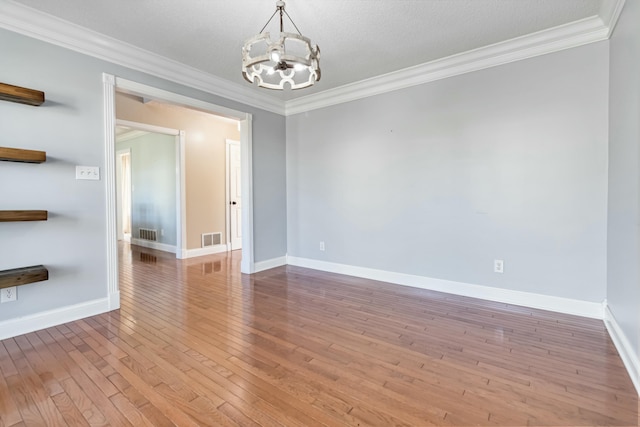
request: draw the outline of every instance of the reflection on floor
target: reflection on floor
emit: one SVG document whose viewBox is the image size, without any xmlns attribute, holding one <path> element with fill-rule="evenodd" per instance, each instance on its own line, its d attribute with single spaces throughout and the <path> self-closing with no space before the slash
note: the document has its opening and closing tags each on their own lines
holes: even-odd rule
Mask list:
<svg viewBox="0 0 640 427">
<path fill-rule="evenodd" d="M 289 266 L 276 268 L 250 276 L 240 274 L 240 251 L 178 261 L 173 254 L 121 244 L 120 249 L 121 309 L 0 342 L 0 425 L 229 426 L 294 426 L 435 425 L 458 426 L 483 425 L 519 426 L 532 425 L 579 426 L 605 425 L 638 426 L 638 396 L 601 321 L 507 305 Z"/>
</svg>

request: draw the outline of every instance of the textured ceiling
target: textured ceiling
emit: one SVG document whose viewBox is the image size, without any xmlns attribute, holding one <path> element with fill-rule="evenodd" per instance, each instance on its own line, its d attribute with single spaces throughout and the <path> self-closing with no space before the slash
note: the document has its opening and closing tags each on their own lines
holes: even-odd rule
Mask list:
<svg viewBox="0 0 640 427">
<path fill-rule="evenodd" d="M 578 20 L 599 14 L 603 0 L 288 0 L 286 9 L 303 34 L 321 47 L 322 80 L 312 88 L 295 91 L 271 92 L 274 96 L 291 99 L 347 84 Z M 275 0 L 15 0 L 22 4 L 234 82 L 248 85 L 241 76 L 241 47 L 244 40 L 258 32 L 275 10 Z M 275 25 L 267 27 L 272 33 L 278 31 Z"/>
</svg>

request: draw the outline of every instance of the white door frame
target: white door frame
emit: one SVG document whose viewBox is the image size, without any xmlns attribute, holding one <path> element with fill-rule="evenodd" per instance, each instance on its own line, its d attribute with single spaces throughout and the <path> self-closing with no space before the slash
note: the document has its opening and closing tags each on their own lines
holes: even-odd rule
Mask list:
<svg viewBox="0 0 640 427">
<path fill-rule="evenodd" d="M 228 251 L 232 250 L 231 239 L 231 208 L 230 185 L 230 154 L 230 145 L 240 145 L 241 155 L 241 162 L 242 160 L 242 149 L 240 141 L 230 139 L 226 139 L 226 162 L 225 185 L 226 211 L 226 242 Z M 241 197 L 243 195 L 241 192 Z M 242 163 L 241 168 L 242 170 Z M 242 222 L 241 225 L 242 228 Z"/>
<path fill-rule="evenodd" d="M 124 239 L 122 220 L 123 212 L 122 207 L 123 203 L 120 199 L 124 198 L 119 185 L 116 189 L 116 201 L 117 215 L 116 219 L 117 233 L 117 239 Z M 128 154 L 131 160 L 131 151 L 129 147 L 125 149 L 121 149 L 116 151 L 116 168 L 116 182 L 117 184 L 118 169 L 120 169 L 120 174 L 122 174 L 122 160 L 123 155 Z M 131 208 L 131 197 L 128 204 L 130 208 Z M 131 217 L 131 209 L 129 211 L 129 217 Z M 129 191 L 129 196 L 131 196 L 131 188 Z M 131 165 L 129 163 L 129 170 Z M 122 202 L 119 205 L 118 202 Z"/>
<path fill-rule="evenodd" d="M 185 148 L 185 131 L 181 130 L 168 128 L 131 121 L 116 119 L 116 126 L 121 126 L 143 131 L 172 136 L 176 137 L 176 143 L 175 147 L 176 153 L 176 212 L 176 258 L 183 258 L 186 251 L 186 221 L 184 221 L 186 209 L 185 165 L 185 160 L 184 156 Z"/>
<path fill-rule="evenodd" d="M 241 181 L 244 207 L 242 213 L 243 245 L 242 249 L 241 272 L 249 274 L 255 272 L 253 244 L 252 143 L 252 114 L 224 107 L 114 76 L 104 72 L 103 79 L 105 153 L 105 170 L 107 253 L 107 278 L 109 309 L 113 310 L 120 307 L 120 299 L 118 277 L 118 254 L 116 218 L 115 169 L 115 90 L 149 98 L 162 100 L 174 104 L 197 109 L 226 117 L 232 118 L 240 121 L 242 174 Z"/>
</svg>

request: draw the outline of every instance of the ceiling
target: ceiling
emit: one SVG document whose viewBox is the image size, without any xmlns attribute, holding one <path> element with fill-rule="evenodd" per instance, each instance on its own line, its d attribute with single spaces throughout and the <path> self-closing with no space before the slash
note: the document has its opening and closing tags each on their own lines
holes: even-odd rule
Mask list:
<svg viewBox="0 0 640 427">
<path fill-rule="evenodd" d="M 269 95 L 287 101 L 424 63 L 605 13 L 610 0 L 289 0 L 285 8 L 303 34 L 320 46 L 322 78 L 314 87 L 295 91 L 269 91 Z M 258 32 L 275 10 L 275 0 L 91 0 L 17 0 L 13 1 L 179 62 L 234 83 L 250 86 L 241 76 L 241 48 L 244 40 Z M 273 21 L 267 29 L 273 33 L 278 31 Z M 285 20 L 285 31 L 290 31 Z"/>
</svg>

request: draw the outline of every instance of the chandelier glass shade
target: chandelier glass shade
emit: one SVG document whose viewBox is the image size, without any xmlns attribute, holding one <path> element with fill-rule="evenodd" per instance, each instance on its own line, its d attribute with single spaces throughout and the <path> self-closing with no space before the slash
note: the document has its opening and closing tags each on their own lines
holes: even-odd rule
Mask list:
<svg viewBox="0 0 640 427">
<path fill-rule="evenodd" d="M 246 40 L 242 49 L 242 75 L 250 83 L 256 82 L 259 87 L 277 90 L 284 90 L 287 86 L 291 89 L 299 89 L 308 87 L 320 80 L 321 74 L 319 65 L 320 51 L 318 45 L 312 45 L 310 39 L 302 35 L 285 10 L 285 1 L 277 1 L 276 10 L 259 34 Z M 275 15 L 279 13 L 280 23 L 280 30 L 278 39 L 272 39 L 269 32 L 263 32 Z M 283 19 L 285 14 L 299 33 L 284 32 Z"/>
</svg>

